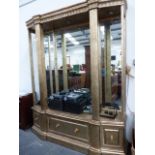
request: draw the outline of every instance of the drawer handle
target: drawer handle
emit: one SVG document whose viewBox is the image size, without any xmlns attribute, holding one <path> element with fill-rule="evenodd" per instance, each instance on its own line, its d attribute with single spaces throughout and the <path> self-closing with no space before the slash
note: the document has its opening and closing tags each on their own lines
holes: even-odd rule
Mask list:
<svg viewBox="0 0 155 155">
<path fill-rule="evenodd" d="M 75 134 L 79 132 L 80 130 L 77 128 L 75 128 L 74 132 Z"/>
<path fill-rule="evenodd" d="M 111 141 L 113 141 L 113 135 L 110 136 Z"/>
<path fill-rule="evenodd" d="M 60 127 L 60 124 L 56 124 L 56 128 Z"/>
</svg>

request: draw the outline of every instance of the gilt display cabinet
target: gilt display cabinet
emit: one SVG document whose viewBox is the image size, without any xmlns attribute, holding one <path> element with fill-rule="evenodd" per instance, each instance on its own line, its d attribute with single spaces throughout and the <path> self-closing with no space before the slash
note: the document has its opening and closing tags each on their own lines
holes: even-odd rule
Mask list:
<svg viewBox="0 0 155 155">
<path fill-rule="evenodd" d="M 126 50 L 125 43 L 126 35 L 125 37 L 126 25 L 125 27 L 127 5 L 125 0 L 86 0 L 86 1 L 70 6 L 54 11 L 39 15 L 36 15 L 26 22 L 28 31 L 29 45 L 29 49 L 31 65 L 32 88 L 33 94 L 33 132 L 43 139 L 49 141 L 54 142 L 80 152 L 90 155 L 125 155 L 124 137 L 125 119 L 126 89 L 125 74 L 126 57 L 125 50 Z M 78 92 L 82 90 L 86 91 L 88 96 L 83 96 Z"/>
</svg>

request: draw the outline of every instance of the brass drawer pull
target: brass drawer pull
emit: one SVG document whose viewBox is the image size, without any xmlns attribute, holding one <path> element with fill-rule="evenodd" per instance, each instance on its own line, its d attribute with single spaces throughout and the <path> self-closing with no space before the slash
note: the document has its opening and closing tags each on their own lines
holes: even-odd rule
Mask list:
<svg viewBox="0 0 155 155">
<path fill-rule="evenodd" d="M 56 128 L 60 127 L 60 124 L 56 124 Z"/>
<path fill-rule="evenodd" d="M 111 141 L 113 141 L 113 135 L 110 136 Z"/>
<path fill-rule="evenodd" d="M 77 128 L 75 128 L 74 132 L 75 134 L 79 132 L 80 130 Z"/>
</svg>

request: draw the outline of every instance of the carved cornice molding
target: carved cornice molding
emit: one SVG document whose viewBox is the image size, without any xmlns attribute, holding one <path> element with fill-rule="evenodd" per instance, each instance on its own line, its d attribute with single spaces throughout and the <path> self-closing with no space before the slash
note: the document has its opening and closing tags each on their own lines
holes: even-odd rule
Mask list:
<svg viewBox="0 0 155 155">
<path fill-rule="evenodd" d="M 99 0 L 99 3 L 98 8 L 108 7 L 117 6 L 124 4 L 124 0 Z"/>
<path fill-rule="evenodd" d="M 56 11 L 45 14 L 42 16 L 41 23 L 43 23 L 47 22 L 52 21 L 63 18 L 75 15 L 89 11 L 88 10 L 87 3 L 84 3 L 80 4 L 78 6 L 78 4 L 74 6 L 66 8 Z"/>
<path fill-rule="evenodd" d="M 87 0 L 87 3 L 89 10 L 98 8 L 98 4 L 100 4 L 98 2 L 100 1 L 97 0 Z"/>
<path fill-rule="evenodd" d="M 121 5 L 124 4 L 125 4 L 125 0 L 87 0 L 87 1 L 74 5 L 67 7 L 54 11 L 40 15 L 33 16 L 31 19 L 26 22 L 27 27 L 31 29 L 32 28 L 33 28 L 35 24 L 41 24 L 54 21 L 60 19 L 71 16 L 76 15 L 87 12 L 92 9 L 108 7 Z"/>
<path fill-rule="evenodd" d="M 33 21 L 35 25 L 38 24 L 40 24 L 41 19 L 41 15 L 37 15 L 33 17 Z"/>
</svg>

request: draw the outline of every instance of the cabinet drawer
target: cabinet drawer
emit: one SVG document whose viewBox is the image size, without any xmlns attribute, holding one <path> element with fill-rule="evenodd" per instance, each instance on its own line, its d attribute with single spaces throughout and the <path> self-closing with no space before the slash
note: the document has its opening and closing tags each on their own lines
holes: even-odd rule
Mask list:
<svg viewBox="0 0 155 155">
<path fill-rule="evenodd" d="M 33 121 L 35 126 L 40 128 L 41 123 L 40 114 L 36 112 L 33 112 Z"/>
<path fill-rule="evenodd" d="M 56 119 L 57 118 L 49 118 L 48 125 L 49 131 L 54 131 L 61 134 L 65 134 L 67 136 L 71 136 L 75 138 L 83 140 L 82 139 L 85 141 L 88 141 L 88 126 L 86 125 L 81 124 L 68 121 Z"/>
</svg>

